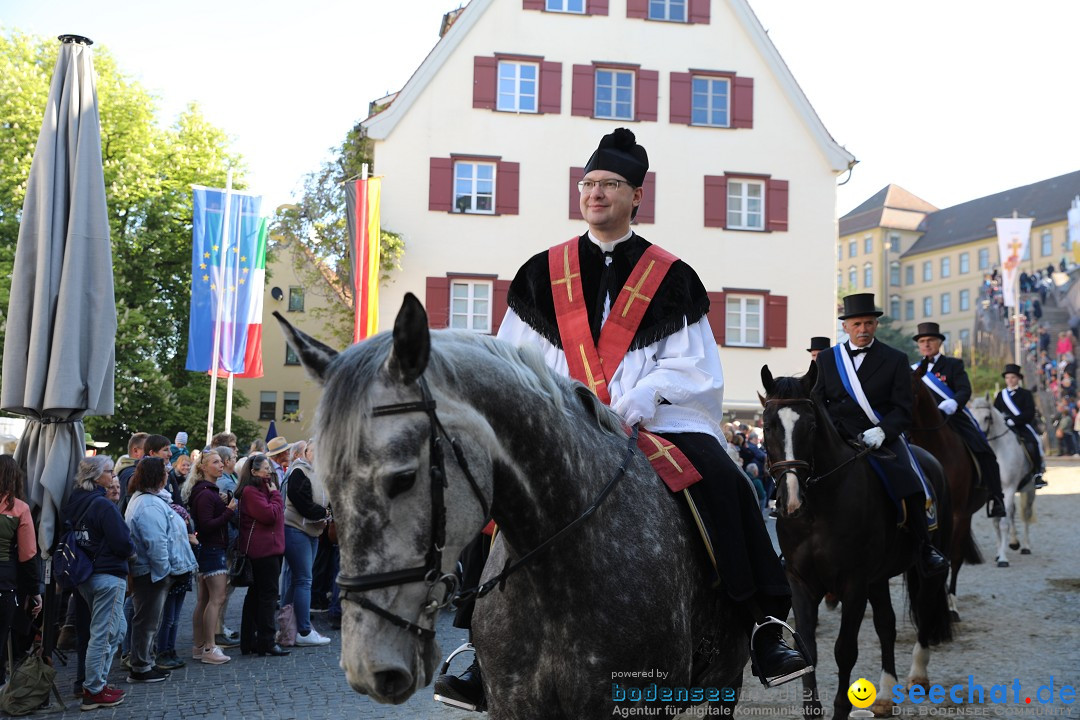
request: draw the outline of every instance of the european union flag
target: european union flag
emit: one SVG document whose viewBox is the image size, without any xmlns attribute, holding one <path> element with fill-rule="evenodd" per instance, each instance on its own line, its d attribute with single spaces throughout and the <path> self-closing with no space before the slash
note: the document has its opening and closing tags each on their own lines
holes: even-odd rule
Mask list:
<svg viewBox="0 0 1080 720">
<path fill-rule="evenodd" d="M 229 211 L 228 232 L 223 235 L 226 200 L 225 190 L 196 187 L 194 193 L 192 272 L 188 351 L 185 369 L 203 372 L 212 370 L 215 333 L 219 339 L 219 371 L 226 373 L 243 373 L 246 347 L 248 311 L 253 285 L 250 281 L 256 265 L 260 225 L 261 197 L 232 191 L 228 199 Z"/>
</svg>

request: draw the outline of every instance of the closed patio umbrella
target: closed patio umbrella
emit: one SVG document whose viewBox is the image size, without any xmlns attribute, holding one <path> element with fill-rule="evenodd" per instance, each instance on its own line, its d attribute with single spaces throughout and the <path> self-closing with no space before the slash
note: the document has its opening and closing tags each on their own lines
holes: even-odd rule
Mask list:
<svg viewBox="0 0 1080 720">
<path fill-rule="evenodd" d="M 84 452 L 83 416 L 112 414 L 114 405 L 114 366 L 116 323 L 112 263 L 101 149 L 100 126 L 90 41 L 80 36 L 63 36 L 27 185 L 11 284 L 3 359 L 0 408 L 29 418 L 14 458 L 26 472 L 30 508 L 40 509 L 38 540 L 43 553 L 49 553 L 57 533 L 58 515 Z"/>
</svg>

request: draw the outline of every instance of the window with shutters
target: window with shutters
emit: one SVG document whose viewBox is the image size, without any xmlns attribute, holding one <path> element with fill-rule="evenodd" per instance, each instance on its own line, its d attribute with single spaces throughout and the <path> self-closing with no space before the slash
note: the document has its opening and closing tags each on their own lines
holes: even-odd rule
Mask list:
<svg viewBox="0 0 1080 720">
<path fill-rule="evenodd" d="M 634 120 L 634 85 L 635 73 L 631 71 L 608 69 L 596 69 L 595 78 L 595 118 L 603 119 Z"/>
<path fill-rule="evenodd" d="M 687 18 L 687 0 L 649 0 L 648 19 L 655 20 L 678 22 L 686 22 Z"/>
<path fill-rule="evenodd" d="M 492 163 L 458 161 L 454 163 L 454 188 L 453 211 L 457 213 L 484 214 L 495 214 L 495 175 L 496 165 Z"/>
<path fill-rule="evenodd" d="M 558 12 L 584 14 L 586 10 L 585 5 L 585 0 L 546 0 L 545 9 L 550 12 Z"/>
<path fill-rule="evenodd" d="M 449 328 L 463 329 L 486 334 L 491 332 L 492 324 L 492 281 L 486 281 L 456 280 L 451 281 L 451 292 L 449 314 Z"/>
<path fill-rule="evenodd" d="M 727 222 L 726 227 L 730 229 L 753 230 L 764 230 L 765 206 L 765 183 L 760 181 L 730 179 L 728 183 L 727 204 Z"/>
<path fill-rule="evenodd" d="M 496 109 L 500 111 L 535 113 L 538 109 L 539 79 L 539 66 L 535 63 L 527 63 L 504 60 L 498 62 L 498 91 Z"/>
<path fill-rule="evenodd" d="M 760 347 L 764 346 L 764 323 L 763 300 L 762 296 L 741 296 L 728 294 L 725 298 L 725 312 L 726 326 L 725 331 L 726 345 L 737 346 Z"/>
<path fill-rule="evenodd" d="M 710 307 L 708 321 L 718 345 L 754 348 L 787 348 L 788 320 L 788 296 L 776 295 L 767 290 L 740 288 L 724 288 L 722 292 L 709 292 Z"/>
<path fill-rule="evenodd" d="M 723 78 L 695 76 L 692 80 L 692 91 L 691 124 L 700 126 L 723 127 L 729 127 L 730 79 Z"/>
</svg>

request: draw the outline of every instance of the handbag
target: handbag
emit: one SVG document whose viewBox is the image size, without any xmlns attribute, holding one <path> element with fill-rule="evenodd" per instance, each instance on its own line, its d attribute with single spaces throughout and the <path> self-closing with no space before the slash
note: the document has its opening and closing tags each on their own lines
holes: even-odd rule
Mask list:
<svg viewBox="0 0 1080 720">
<path fill-rule="evenodd" d="M 19 716 L 28 715 L 48 705 L 50 692 L 54 692 L 60 706 L 65 707 L 55 683 L 56 670 L 45 662 L 38 653 L 33 652 L 14 665 L 12 642 L 9 636 L 7 644 L 8 663 L 11 667 L 9 680 L 0 691 L 0 710 L 11 716 Z"/>
<path fill-rule="evenodd" d="M 295 645 L 297 630 L 294 608 L 292 604 L 287 604 L 277 610 L 275 618 L 277 627 L 277 631 L 275 639 L 278 644 L 284 647 L 293 646 Z"/>
<path fill-rule="evenodd" d="M 253 567 L 247 555 L 250 548 L 255 522 L 254 517 L 251 524 L 246 548 L 244 552 L 237 550 L 228 570 L 228 575 L 230 583 L 235 587 L 250 587 L 254 581 L 254 576 Z"/>
</svg>

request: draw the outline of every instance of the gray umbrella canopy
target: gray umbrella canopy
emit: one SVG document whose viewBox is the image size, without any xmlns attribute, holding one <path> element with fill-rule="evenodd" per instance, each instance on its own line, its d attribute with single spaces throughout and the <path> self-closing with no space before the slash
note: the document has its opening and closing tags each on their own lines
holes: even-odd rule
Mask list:
<svg viewBox="0 0 1080 720">
<path fill-rule="evenodd" d="M 40 507 L 38 545 L 47 553 L 54 538 L 58 510 L 67 496 L 80 459 L 84 456 L 84 432 L 81 420 L 85 415 L 107 415 L 113 413 L 116 319 L 111 252 L 101 150 L 100 123 L 90 41 L 64 35 L 28 180 L 12 277 L 3 360 L 0 408 L 30 418 L 16 452 L 16 459 L 26 471 L 31 507 Z"/>
</svg>

